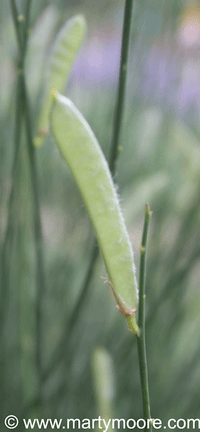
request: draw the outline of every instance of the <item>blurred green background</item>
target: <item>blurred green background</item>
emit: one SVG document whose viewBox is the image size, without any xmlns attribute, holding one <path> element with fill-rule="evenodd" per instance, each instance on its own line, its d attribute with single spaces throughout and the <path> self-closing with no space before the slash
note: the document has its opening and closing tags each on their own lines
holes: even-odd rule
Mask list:
<svg viewBox="0 0 200 432">
<path fill-rule="evenodd" d="M 16 62 L 18 54 L 15 34 L 8 0 L 0 0 L 0 65 L 1 87 L 0 120 L 1 124 L 0 171 L 1 184 L 0 193 L 1 218 L 0 233 L 2 263 L 1 270 L 1 337 L 0 402 L 1 418 L 12 413 L 21 417 L 94 418 L 101 414 L 93 370 L 94 352 L 98 345 L 106 348 L 112 359 L 112 370 L 115 383 L 113 397 L 113 416 L 126 419 L 143 417 L 136 343 L 135 337 L 127 330 L 123 317 L 117 312 L 108 283 L 104 283 L 106 272 L 100 255 L 95 263 L 87 293 L 72 326 L 71 317 L 84 284 L 93 251 L 94 233 L 77 188 L 51 137 L 47 137 L 43 145 L 37 152 L 46 286 L 43 299 L 41 324 L 43 375 L 39 377 L 36 366 L 36 306 L 37 302 L 36 259 L 33 219 L 34 210 L 26 139 L 23 129 L 20 144 L 20 153 L 13 172 L 15 106 L 17 73 Z M 151 222 L 148 252 L 146 296 L 146 334 L 152 416 L 163 419 L 199 417 L 200 358 L 200 216 L 200 67 L 199 58 L 200 36 L 200 3 L 178 0 L 137 0 L 134 7 L 128 74 L 125 112 L 120 142 L 122 147 L 115 179 L 133 247 L 137 269 L 139 268 L 139 254 L 145 203 L 149 202 L 153 215 Z M 31 112 L 33 131 L 35 135 L 45 80 L 45 71 L 56 34 L 67 19 L 77 13 L 84 13 L 88 24 L 88 34 L 74 66 L 65 94 L 73 100 L 91 125 L 107 158 L 109 154 L 118 79 L 124 1 L 117 0 L 34 0 L 31 9 L 31 27 L 25 69 Z M 5 241 L 12 177 L 14 185 L 9 235 Z M 24 2 L 20 0 L 16 3 L 22 15 L 24 10 Z"/>
</svg>

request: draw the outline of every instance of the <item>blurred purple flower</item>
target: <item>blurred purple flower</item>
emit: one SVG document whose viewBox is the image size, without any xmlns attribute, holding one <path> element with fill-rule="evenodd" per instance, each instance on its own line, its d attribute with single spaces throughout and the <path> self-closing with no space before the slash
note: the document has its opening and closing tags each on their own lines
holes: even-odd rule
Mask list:
<svg viewBox="0 0 200 432">
<path fill-rule="evenodd" d="M 147 60 L 143 70 L 141 82 L 139 91 L 145 99 L 149 100 L 153 103 L 162 105 L 167 109 L 171 109 L 181 116 L 187 115 L 194 106 L 198 109 L 200 108 L 200 64 L 195 51 L 191 52 L 185 49 L 179 47 L 175 40 L 166 48 L 166 40 L 158 43 L 154 43 L 147 56 Z"/>
<path fill-rule="evenodd" d="M 145 98 L 151 97 L 156 102 L 160 103 L 164 100 L 169 98 L 170 93 L 174 87 L 174 84 L 177 80 L 179 75 L 179 71 L 177 59 L 175 53 L 170 52 L 170 49 L 167 49 L 161 45 L 157 45 L 155 44 L 150 50 L 147 55 L 147 59 L 146 64 L 143 71 L 143 78 L 141 84 L 141 90 L 144 97 Z"/>
<path fill-rule="evenodd" d="M 181 76 L 182 74 L 180 85 L 177 94 L 178 109 L 184 114 L 187 114 L 187 112 L 190 108 L 194 106 L 198 109 L 200 108 L 200 68 L 199 61 L 195 61 L 189 57 L 183 66 Z"/>
<path fill-rule="evenodd" d="M 99 86 L 107 84 L 111 84 L 117 81 L 119 72 L 120 50 L 120 35 L 116 35 L 109 38 L 107 38 L 101 35 L 94 35 L 89 41 L 85 48 L 83 49 L 74 65 L 73 72 L 73 79 L 84 82 L 84 85 L 91 86 Z"/>
<path fill-rule="evenodd" d="M 189 48 L 181 44 L 179 32 L 173 38 L 167 33 L 162 39 L 156 40 L 149 50 L 140 43 L 136 44 L 130 53 L 129 76 L 128 88 L 130 95 L 136 91 L 137 96 L 142 99 L 149 100 L 150 103 L 161 105 L 164 110 L 172 110 L 177 116 L 186 116 L 193 108 L 200 109 L 200 63 L 197 55 L 197 51 L 190 42 Z M 117 83 L 119 75 L 119 70 L 121 43 L 121 31 L 117 26 L 112 28 L 107 25 L 106 28 L 97 30 L 82 50 L 74 66 L 72 76 L 72 80 L 81 83 L 86 87 L 105 88 L 109 87 Z M 134 89 L 134 82 L 137 82 L 136 88 Z"/>
</svg>

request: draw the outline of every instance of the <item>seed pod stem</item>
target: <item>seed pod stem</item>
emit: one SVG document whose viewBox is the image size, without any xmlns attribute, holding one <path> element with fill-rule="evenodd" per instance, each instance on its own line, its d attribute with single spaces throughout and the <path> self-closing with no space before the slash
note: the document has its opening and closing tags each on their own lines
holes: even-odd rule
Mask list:
<svg viewBox="0 0 200 432">
<path fill-rule="evenodd" d="M 143 407 L 143 415 L 145 420 L 151 419 L 150 406 L 150 402 L 148 382 L 147 358 L 146 355 L 145 329 L 145 288 L 146 266 L 146 258 L 147 240 L 150 218 L 152 213 L 148 204 L 147 203 L 145 210 L 145 215 L 143 232 L 140 257 L 140 268 L 139 291 L 139 312 L 138 321 L 140 332 L 140 336 L 137 337 L 138 352 L 140 372 L 140 377 L 142 393 Z"/>
</svg>

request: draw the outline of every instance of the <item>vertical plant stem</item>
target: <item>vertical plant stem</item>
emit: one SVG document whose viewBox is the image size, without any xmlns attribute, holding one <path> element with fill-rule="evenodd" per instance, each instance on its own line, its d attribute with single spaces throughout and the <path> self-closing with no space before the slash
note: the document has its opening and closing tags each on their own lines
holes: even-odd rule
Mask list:
<svg viewBox="0 0 200 432">
<path fill-rule="evenodd" d="M 17 36 L 20 54 L 21 76 L 22 74 L 22 104 L 24 109 L 25 123 L 27 139 L 27 144 L 30 166 L 30 173 L 33 198 L 33 207 L 34 229 L 36 256 L 36 285 L 37 289 L 36 300 L 36 362 L 39 386 L 41 385 L 42 365 L 42 312 L 43 300 L 45 289 L 45 278 L 44 265 L 42 241 L 42 233 L 40 213 L 40 208 L 38 186 L 38 179 L 36 162 L 35 151 L 33 144 L 33 141 L 31 129 L 31 117 L 26 87 L 24 72 L 24 64 L 28 37 L 29 19 L 31 3 L 31 0 L 27 0 L 25 14 L 23 24 L 23 31 L 20 29 L 16 5 L 14 0 L 10 0 L 12 14 Z"/>
<path fill-rule="evenodd" d="M 21 59 L 20 55 L 17 66 L 18 76 L 16 86 L 16 100 L 15 117 L 14 140 L 13 158 L 11 172 L 11 184 L 8 202 L 7 224 L 6 226 L 4 238 L 1 251 L 1 285 L 0 320 L 0 354 L 1 358 L 0 362 L 1 366 L 1 384 L 4 397 L 6 394 L 6 389 L 4 380 L 5 354 L 6 344 L 5 346 L 4 330 L 8 311 L 10 288 L 9 258 L 11 252 L 11 248 L 14 236 L 14 227 L 17 225 L 16 220 L 16 215 L 14 214 L 15 204 L 15 193 L 18 180 L 19 171 L 21 126 L 21 116 L 23 111 L 22 100 L 22 88 Z M 15 3 L 11 0 L 11 8 L 16 30 L 17 41 L 19 48 L 21 47 L 20 24 L 17 18 L 17 12 Z M 3 407 L 5 400 L 1 401 Z"/>
<path fill-rule="evenodd" d="M 23 43 L 23 48 L 22 55 L 25 60 L 25 57 L 27 45 L 28 40 L 29 24 L 30 13 L 31 5 L 32 0 L 26 0 L 26 7 L 24 20 Z"/>
<path fill-rule="evenodd" d="M 5 335 L 6 320 L 9 310 L 9 303 L 11 292 L 10 272 L 9 272 L 11 264 L 10 258 L 15 235 L 19 227 L 16 221 L 16 215 L 14 211 L 15 209 L 19 210 L 19 206 L 16 207 L 16 199 L 15 195 L 17 187 L 19 171 L 20 153 L 20 145 L 21 129 L 20 118 L 22 110 L 21 99 L 22 93 L 21 80 L 21 76 L 20 74 L 17 81 L 16 104 L 14 146 L 14 151 L 11 174 L 11 185 L 8 203 L 8 207 L 7 224 L 1 251 L 1 288 L 0 311 L 0 366 L 1 374 L 0 379 L 1 393 L 0 404 L 2 409 L 6 408 L 7 400 L 6 369 L 6 355 L 7 343 Z"/>
<path fill-rule="evenodd" d="M 18 166 L 20 146 L 20 142 L 21 128 L 20 118 L 22 111 L 22 106 L 21 102 L 22 96 L 22 78 L 20 73 L 17 82 L 16 107 L 15 129 L 14 148 L 14 154 L 12 166 L 11 179 L 11 186 L 8 204 L 8 212 L 7 223 L 2 250 L 1 256 L 2 260 L 2 266 L 1 270 L 2 274 L 2 279 L 0 315 L 0 324 L 1 333 L 4 323 L 4 317 L 6 314 L 6 298 L 8 294 L 8 279 L 7 256 L 9 253 L 9 242 L 12 237 L 13 231 L 13 224 L 14 216 L 13 212 L 14 200 L 14 192 L 15 186 L 17 182 L 18 170 L 17 171 Z"/>
<path fill-rule="evenodd" d="M 23 79 L 23 97 L 25 108 L 25 123 L 27 138 L 27 145 L 29 158 L 30 168 L 31 183 L 33 196 L 33 205 L 34 227 L 35 240 L 36 256 L 36 293 L 37 291 L 36 300 L 36 360 L 37 370 L 39 381 L 41 384 L 42 368 L 42 348 L 43 344 L 42 335 L 42 316 L 43 300 L 45 292 L 45 281 L 44 262 L 42 242 L 42 231 L 40 215 L 40 207 L 38 185 L 38 177 L 36 163 L 35 150 L 33 144 L 33 140 L 31 130 L 31 120 L 28 103 L 25 82 Z"/>
<path fill-rule="evenodd" d="M 115 174 L 117 161 L 119 150 L 119 141 L 121 128 L 123 117 L 125 97 L 126 81 L 127 76 L 128 56 L 130 38 L 131 22 L 132 16 L 133 0 L 126 0 L 125 4 L 124 21 L 123 25 L 122 46 L 121 53 L 120 70 L 118 90 L 117 101 L 115 111 L 114 121 L 113 134 L 111 145 L 110 158 L 109 164 L 110 170 L 113 176 Z"/>
<path fill-rule="evenodd" d="M 149 205 L 146 205 L 145 212 L 145 216 L 143 232 L 141 248 L 140 261 L 139 289 L 139 306 L 138 323 L 140 330 L 140 336 L 137 336 L 137 342 L 139 362 L 140 374 L 141 388 L 142 392 L 143 410 L 143 415 L 145 420 L 151 419 L 150 404 L 149 392 L 148 383 L 148 379 L 147 360 L 146 353 L 145 330 L 145 290 L 146 268 L 146 261 L 147 239 L 150 219 L 151 213 Z M 148 428 L 144 429 L 148 431 Z"/>
<path fill-rule="evenodd" d="M 19 48 L 20 54 L 22 50 L 21 27 L 20 29 L 20 21 L 18 19 L 18 13 L 16 5 L 15 0 L 10 0 L 10 4 L 12 15 L 13 20 L 15 27 L 16 35 Z"/>
</svg>

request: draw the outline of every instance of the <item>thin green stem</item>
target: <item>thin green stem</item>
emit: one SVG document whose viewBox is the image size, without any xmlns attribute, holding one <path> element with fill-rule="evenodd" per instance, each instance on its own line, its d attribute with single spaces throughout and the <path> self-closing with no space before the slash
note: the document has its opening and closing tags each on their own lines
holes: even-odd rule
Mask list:
<svg viewBox="0 0 200 432">
<path fill-rule="evenodd" d="M 18 62 L 18 76 L 16 88 L 16 107 L 14 135 L 14 152 L 11 173 L 11 185 L 8 203 L 8 207 L 7 224 L 1 252 L 1 295 L 0 318 L 1 350 L 0 348 L 1 358 L 1 363 L 2 377 L 1 382 L 2 388 L 6 394 L 6 388 L 4 388 L 4 371 L 5 361 L 4 328 L 8 311 L 8 300 L 10 287 L 9 260 L 14 234 L 14 228 L 16 225 L 16 214 L 14 213 L 15 205 L 15 194 L 19 173 L 20 151 L 21 125 L 20 119 L 23 112 L 22 97 L 22 75 L 20 71 L 21 65 L 21 57 Z M 20 49 L 21 44 L 20 25 L 17 19 L 17 13 L 14 1 L 11 1 L 11 10 L 15 17 L 15 25 L 18 44 Z"/>
<path fill-rule="evenodd" d="M 42 337 L 42 315 L 43 301 L 45 290 L 44 260 L 43 256 L 42 239 L 42 231 L 40 213 L 40 207 L 38 185 L 38 177 L 36 163 L 35 150 L 33 144 L 33 139 L 31 131 L 31 119 L 29 109 L 29 104 L 27 98 L 27 94 L 26 89 L 25 82 L 23 79 L 23 94 L 24 104 L 26 108 L 25 111 L 25 123 L 27 138 L 27 142 L 29 158 L 30 168 L 31 182 L 33 197 L 34 226 L 35 237 L 36 257 L 36 277 L 37 285 L 36 308 L 36 342 L 37 340 L 36 349 L 36 359 L 37 369 L 39 377 L 39 381 L 41 381 L 42 369 L 42 348 L 43 344 Z"/>
<path fill-rule="evenodd" d="M 30 14 L 31 4 L 32 0 L 27 0 L 25 14 L 24 27 L 23 46 L 23 56 L 25 59 L 26 47 L 27 49 L 28 36 L 29 24 L 30 18 Z"/>
<path fill-rule="evenodd" d="M 35 151 L 33 144 L 33 141 L 31 129 L 31 117 L 27 93 L 23 68 L 25 59 L 28 36 L 29 16 L 30 14 L 31 0 L 27 0 L 24 20 L 19 23 L 17 8 L 14 0 L 10 0 L 12 14 L 17 36 L 20 54 L 20 62 L 22 69 L 21 73 L 22 79 L 22 102 L 24 109 L 25 123 L 27 139 L 27 146 L 29 158 L 31 182 L 33 197 L 34 228 L 36 255 L 36 282 L 37 286 L 36 305 L 36 362 L 38 375 L 39 387 L 41 383 L 42 365 L 42 315 L 43 299 L 45 291 L 45 281 L 44 264 L 42 242 L 42 233 L 40 213 L 40 208 L 38 186 L 38 179 L 36 162 Z M 20 26 L 23 22 L 23 30 L 22 32 Z"/>
<path fill-rule="evenodd" d="M 11 186 L 9 198 L 8 203 L 8 212 L 7 223 L 1 254 L 1 279 L 2 283 L 1 290 L 1 296 L 0 319 L 0 328 L 1 336 L 3 331 L 3 327 L 5 323 L 5 317 L 7 313 L 6 300 L 8 295 L 9 285 L 8 257 L 10 252 L 10 242 L 13 237 L 13 228 L 15 217 L 14 212 L 14 208 L 15 188 L 17 183 L 18 173 L 18 168 L 20 148 L 20 144 L 21 128 L 20 117 L 22 113 L 22 77 L 20 73 L 17 82 L 16 107 L 15 127 L 14 144 L 14 154 L 12 166 L 11 177 Z M 0 339 L 3 340 L 3 338 Z"/>
<path fill-rule="evenodd" d="M 111 146 L 109 165 L 112 175 L 114 175 L 116 171 L 116 167 L 119 151 L 119 141 L 124 109 L 125 95 L 126 84 L 128 61 L 128 57 L 130 37 L 131 23 L 133 3 L 133 0 L 126 0 L 125 7 L 123 28 L 122 45 L 121 52 L 120 69 L 118 91 L 117 100 L 116 104 L 114 120 L 113 134 Z"/>
<path fill-rule="evenodd" d="M 146 268 L 146 258 L 147 240 L 149 225 L 151 214 L 149 205 L 146 204 L 144 225 L 143 232 L 141 248 L 140 263 L 139 288 L 139 308 L 138 323 L 140 330 L 140 336 L 137 336 L 137 342 L 139 362 L 140 374 L 141 388 L 142 392 L 143 408 L 143 415 L 145 420 L 151 419 L 150 407 L 150 403 L 148 383 L 148 379 L 147 360 L 146 353 L 145 330 L 145 290 Z M 145 429 L 148 430 L 148 428 Z"/>
<path fill-rule="evenodd" d="M 18 18 L 19 18 L 19 16 L 16 5 L 15 0 L 10 0 L 11 11 L 16 33 L 18 45 L 20 53 L 22 52 L 23 43 L 22 42 L 21 31 L 21 27 L 20 22 Z"/>
</svg>

